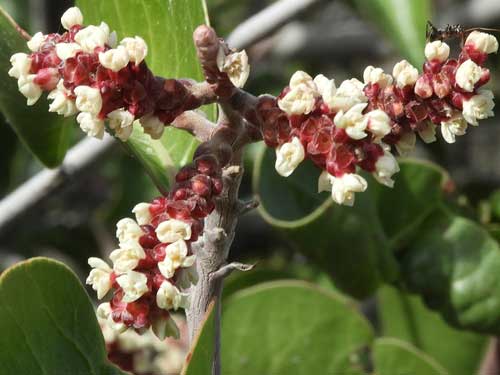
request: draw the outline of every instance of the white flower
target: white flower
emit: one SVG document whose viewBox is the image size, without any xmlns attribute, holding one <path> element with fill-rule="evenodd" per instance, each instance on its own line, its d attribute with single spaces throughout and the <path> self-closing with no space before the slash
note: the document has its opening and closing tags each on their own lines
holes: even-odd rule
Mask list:
<svg viewBox="0 0 500 375">
<path fill-rule="evenodd" d="M 8 75 L 17 79 L 24 76 L 28 76 L 31 65 L 31 58 L 29 58 L 27 54 L 23 53 L 17 53 L 12 55 L 10 59 L 11 65 L 12 63 L 12 68 L 8 71 Z"/>
<path fill-rule="evenodd" d="M 455 78 L 457 85 L 466 91 L 471 92 L 474 90 L 474 85 L 480 80 L 482 73 L 482 68 L 471 60 L 469 58 L 459 66 L 456 72 Z"/>
<path fill-rule="evenodd" d="M 105 335 L 106 331 L 103 330 L 103 332 L 106 342 L 110 341 L 114 341 L 116 338 L 116 334 L 124 332 L 128 329 L 125 324 L 121 322 L 117 323 L 112 318 L 112 311 L 110 303 L 106 302 L 107 303 L 102 303 L 97 307 L 96 312 L 97 317 L 107 325 L 104 326 L 112 329 L 112 333 L 107 332 L 109 336 Z"/>
<path fill-rule="evenodd" d="M 433 122 L 427 121 L 422 129 L 418 131 L 419 135 L 424 142 L 427 143 L 431 143 L 436 141 L 436 126 Z"/>
<path fill-rule="evenodd" d="M 163 281 L 157 293 L 156 300 L 157 305 L 161 308 L 167 310 L 173 309 L 176 310 L 186 304 L 182 302 L 184 302 L 186 296 L 181 293 L 173 284 L 168 281 Z"/>
<path fill-rule="evenodd" d="M 444 139 L 447 143 L 454 143 L 456 139 L 456 136 L 460 136 L 465 134 L 468 125 L 466 121 L 463 116 L 459 113 L 455 113 L 450 119 L 441 122 L 441 132 Z"/>
<path fill-rule="evenodd" d="M 140 260 L 146 258 L 146 255 L 143 249 L 138 242 L 130 240 L 128 241 L 120 243 L 120 248 L 112 251 L 109 257 L 113 263 L 113 269 L 119 274 L 135 269 L 139 263 Z"/>
<path fill-rule="evenodd" d="M 379 68 L 376 68 L 372 66 L 369 66 L 365 68 L 363 75 L 364 83 L 367 84 L 378 84 L 380 88 L 384 88 L 393 83 L 393 78 L 389 75 L 384 73 L 383 69 Z"/>
<path fill-rule="evenodd" d="M 132 213 L 134 213 L 136 217 L 136 220 L 139 225 L 145 225 L 150 223 L 152 218 L 151 214 L 149 209 L 151 205 L 143 202 L 138 204 L 133 208 Z"/>
<path fill-rule="evenodd" d="M 367 135 L 365 131 L 367 123 L 364 119 L 362 112 L 367 105 L 366 103 L 361 103 L 353 105 L 346 113 L 342 109 L 335 115 L 334 122 L 336 127 L 345 129 L 348 136 L 353 139 L 358 140 L 363 138 Z"/>
<path fill-rule="evenodd" d="M 397 143 L 395 145 L 396 149 L 401 156 L 406 156 L 410 154 L 414 151 L 416 144 L 416 136 L 414 132 L 405 132 L 401 137 Z"/>
<path fill-rule="evenodd" d="M 343 81 L 339 87 L 338 87 L 335 95 L 332 100 L 328 105 L 332 111 L 347 111 L 356 104 L 363 103 L 367 103 L 367 98 L 364 94 L 363 89 L 365 84 L 354 78 L 352 79 Z"/>
<path fill-rule="evenodd" d="M 123 289 L 124 293 L 122 300 L 127 303 L 133 302 L 149 291 L 147 283 L 148 280 L 146 276 L 142 273 L 134 271 L 129 271 L 124 274 L 119 276 L 116 280 L 119 285 Z"/>
<path fill-rule="evenodd" d="M 111 32 L 108 39 L 108 43 L 106 43 L 110 46 L 108 47 L 115 48 L 117 47 L 117 35 L 116 31 L 112 31 L 114 32 Z"/>
<path fill-rule="evenodd" d="M 294 89 L 300 86 L 304 85 L 308 87 L 311 91 L 315 92 L 315 95 L 318 95 L 317 91 L 317 87 L 314 81 L 310 75 L 303 71 L 297 71 L 291 76 L 289 84 L 290 89 Z"/>
<path fill-rule="evenodd" d="M 172 243 L 179 240 L 189 240 L 191 237 L 191 225 L 183 221 L 175 219 L 170 219 L 160 223 L 156 229 L 156 233 L 157 237 L 161 242 L 166 243 Z"/>
<path fill-rule="evenodd" d="M 133 126 L 132 125 L 135 118 L 134 118 L 133 114 L 126 110 L 122 109 L 118 109 L 113 111 L 108 114 L 109 124 L 110 128 L 115 131 L 115 136 L 119 138 L 122 141 L 126 141 L 130 136 L 133 130 Z"/>
<path fill-rule="evenodd" d="M 46 39 L 46 35 L 45 35 L 41 32 L 37 32 L 37 33 L 33 35 L 31 39 L 27 43 L 28 48 L 33 52 L 37 52 Z"/>
<path fill-rule="evenodd" d="M 42 90 L 40 86 L 34 83 L 34 79 L 37 75 L 32 74 L 24 76 L 20 76 L 18 80 L 18 86 L 19 90 L 27 99 L 27 105 L 30 106 L 35 104 L 38 100 L 42 94 Z"/>
<path fill-rule="evenodd" d="M 128 241 L 133 241 L 137 242 L 144 233 L 140 226 L 131 218 L 122 218 L 116 225 L 116 236 L 120 243 L 124 243 Z"/>
<path fill-rule="evenodd" d="M 482 32 L 476 31 L 472 31 L 468 36 L 466 40 L 465 45 L 474 45 L 475 49 L 487 54 L 494 53 L 498 52 L 498 42 L 496 38 L 492 35 Z"/>
<path fill-rule="evenodd" d="M 250 66 L 248 62 L 248 58 L 247 54 L 245 50 L 238 52 L 232 53 L 226 56 L 222 48 L 220 48 L 219 53 L 217 57 L 217 64 L 220 71 L 227 73 L 230 80 L 235 86 L 239 88 L 243 87 L 247 80 L 249 75 L 250 70 Z"/>
<path fill-rule="evenodd" d="M 179 240 L 173 243 L 172 243 L 166 247 L 165 251 L 166 255 L 164 260 L 158 263 L 158 267 L 161 273 L 167 278 L 172 278 L 176 270 L 181 267 L 185 268 L 190 267 L 194 264 L 195 260 L 195 255 L 187 256 L 188 251 L 187 246 L 184 240 Z"/>
<path fill-rule="evenodd" d="M 92 285 L 93 290 L 97 292 L 98 299 L 101 299 L 108 293 L 111 288 L 112 284 L 110 277 L 112 270 L 106 262 L 99 258 L 93 257 L 88 259 L 88 264 L 93 268 L 85 282 L 89 285 Z"/>
<path fill-rule="evenodd" d="M 165 125 L 161 122 L 159 118 L 151 114 L 149 114 L 139 119 L 139 121 L 144 130 L 145 133 L 150 135 L 152 139 L 160 139 L 164 131 Z"/>
<path fill-rule="evenodd" d="M 396 85 L 401 88 L 406 86 L 415 84 L 419 76 L 419 71 L 406 60 L 402 60 L 395 65 L 393 69 L 393 75 L 396 81 Z"/>
<path fill-rule="evenodd" d="M 290 115 L 309 114 L 314 108 L 316 99 L 319 95 L 316 85 L 310 75 L 302 71 L 297 71 L 291 77 L 289 85 L 290 91 L 282 98 L 278 102 L 278 106 L 285 112 Z"/>
<path fill-rule="evenodd" d="M 478 121 L 493 116 L 493 111 L 494 105 L 493 98 L 493 94 L 491 90 L 479 90 L 477 95 L 472 96 L 469 100 L 464 100 L 463 105 L 463 109 L 462 114 L 466 121 L 472 125 L 478 125 Z"/>
<path fill-rule="evenodd" d="M 68 30 L 73 26 L 78 25 L 82 25 L 83 23 L 83 16 L 79 8 L 77 7 L 72 7 L 68 9 L 67 9 L 61 18 L 61 23 L 63 27 L 67 30 Z"/>
<path fill-rule="evenodd" d="M 135 62 L 135 65 L 139 65 L 145 58 L 147 54 L 148 50 L 146 42 L 139 36 L 135 36 L 135 38 L 125 38 L 121 41 L 120 45 L 124 46 L 128 53 L 131 62 Z"/>
<path fill-rule="evenodd" d="M 365 114 L 365 121 L 367 121 L 367 129 L 374 135 L 376 140 L 379 140 L 391 132 L 391 121 L 388 115 L 383 111 L 379 109 L 376 109 Z"/>
<path fill-rule="evenodd" d="M 56 44 L 56 53 L 59 58 L 64 61 L 66 59 L 74 57 L 78 52 L 82 51 L 82 50 L 81 46 L 77 43 L 60 43 Z"/>
<path fill-rule="evenodd" d="M 333 99 L 336 93 L 336 88 L 334 79 L 329 79 L 321 74 L 314 77 L 314 83 L 316 84 L 317 90 L 321 96 L 324 102 L 329 108 L 332 103 Z"/>
<path fill-rule="evenodd" d="M 104 52 L 99 53 L 99 61 L 104 67 L 113 71 L 117 72 L 122 69 L 128 65 L 130 59 L 127 51 L 124 46 L 119 46 L 115 49 L 111 49 Z"/>
<path fill-rule="evenodd" d="M 94 52 L 95 48 L 100 47 L 104 47 L 109 37 L 109 33 L 105 33 L 107 31 L 109 32 L 109 28 L 91 25 L 84 28 L 77 32 L 74 39 L 81 47 L 84 52 L 90 53 Z"/>
<path fill-rule="evenodd" d="M 104 135 L 104 121 L 98 119 L 91 114 L 86 112 L 81 112 L 77 117 L 77 121 L 79 124 L 81 129 L 89 136 L 96 137 L 94 138 L 102 139 Z"/>
<path fill-rule="evenodd" d="M 49 112 L 54 112 L 65 117 L 71 116 L 77 113 L 77 109 L 74 101 L 69 96 L 70 92 L 64 86 L 62 78 L 57 84 L 57 88 L 51 91 L 48 95 L 48 99 L 53 100 L 49 107 Z"/>
<path fill-rule="evenodd" d="M 449 56 L 450 51 L 450 47 L 445 43 L 441 41 L 434 41 L 426 44 L 424 52 L 427 60 L 430 61 L 435 60 L 440 62 L 444 62 Z"/>
<path fill-rule="evenodd" d="M 76 106 L 79 111 L 86 112 L 96 115 L 101 111 L 102 107 L 102 97 L 99 89 L 88 86 L 83 85 L 75 87 L 74 91 L 76 97 Z"/>
<path fill-rule="evenodd" d="M 385 151 L 383 156 L 378 158 L 375 164 L 375 169 L 377 169 L 373 173 L 374 178 L 380 183 L 384 185 L 392 188 L 394 185 L 394 180 L 392 180 L 392 176 L 400 170 L 399 166 L 394 156 L 389 152 Z"/>
<path fill-rule="evenodd" d="M 275 167 L 277 172 L 282 176 L 287 177 L 292 174 L 297 167 L 304 159 L 305 155 L 305 151 L 303 145 L 297 137 L 294 137 L 291 142 L 287 142 L 276 148 L 276 158 Z"/>
<path fill-rule="evenodd" d="M 352 173 L 347 173 L 340 177 L 337 177 L 330 175 L 325 171 L 323 171 L 318 180 L 318 191 L 331 191 L 332 198 L 336 203 L 349 206 L 353 206 L 355 199 L 355 192 L 364 192 L 367 188 L 367 183 L 365 179 L 359 175 Z"/>
</svg>

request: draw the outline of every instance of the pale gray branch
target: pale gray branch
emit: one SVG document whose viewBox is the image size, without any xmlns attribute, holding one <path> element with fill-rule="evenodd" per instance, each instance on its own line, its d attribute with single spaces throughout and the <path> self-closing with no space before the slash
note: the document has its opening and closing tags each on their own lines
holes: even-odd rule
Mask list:
<svg viewBox="0 0 500 375">
<path fill-rule="evenodd" d="M 218 270 L 211 275 L 211 276 L 213 280 L 217 279 L 221 279 L 225 278 L 231 274 L 234 270 L 238 270 L 244 272 L 252 270 L 254 268 L 255 264 L 246 264 L 239 262 L 231 262 L 231 263 L 224 265 Z"/>
</svg>

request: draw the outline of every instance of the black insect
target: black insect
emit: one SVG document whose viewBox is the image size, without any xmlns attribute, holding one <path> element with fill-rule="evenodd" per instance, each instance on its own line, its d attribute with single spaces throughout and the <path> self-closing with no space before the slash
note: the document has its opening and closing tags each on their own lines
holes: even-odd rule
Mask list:
<svg viewBox="0 0 500 375">
<path fill-rule="evenodd" d="M 462 45 L 469 34 L 473 31 L 479 31 L 500 32 L 500 29 L 488 28 L 482 28 L 478 27 L 465 29 L 465 27 L 459 24 L 452 25 L 448 24 L 443 28 L 438 28 L 433 25 L 430 21 L 427 21 L 426 36 L 427 42 L 431 42 L 437 40 L 443 41 L 449 39 L 456 38 L 460 38 Z"/>
</svg>

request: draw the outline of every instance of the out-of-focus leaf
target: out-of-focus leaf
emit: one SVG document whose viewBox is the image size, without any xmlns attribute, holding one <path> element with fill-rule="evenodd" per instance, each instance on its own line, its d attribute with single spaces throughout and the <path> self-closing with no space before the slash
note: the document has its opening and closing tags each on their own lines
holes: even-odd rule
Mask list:
<svg viewBox="0 0 500 375">
<path fill-rule="evenodd" d="M 400 375 L 404 374 L 425 375 L 435 375 L 448 374 L 448 372 L 435 360 L 406 342 L 393 338 L 380 338 L 374 341 L 372 356 L 376 374 L 379 375 Z"/>
<path fill-rule="evenodd" d="M 446 324 L 438 313 L 431 311 L 424 306 L 418 296 L 413 296 L 386 285 L 378 291 L 377 298 L 378 313 L 381 323 L 381 335 L 398 338 L 409 343 L 434 358 L 446 368 L 450 374 L 459 375 L 466 375 L 478 373 L 479 365 L 485 351 L 488 340 L 485 336 L 455 329 Z"/>
<path fill-rule="evenodd" d="M 206 5 L 204 0 L 173 0 L 169 1 L 155 0 L 142 1 L 136 0 L 104 1 L 98 0 L 76 0 L 84 15 L 84 24 L 98 24 L 102 21 L 108 23 L 111 29 L 116 30 L 119 38 L 137 35 L 142 37 L 148 45 L 148 55 L 146 59 L 148 65 L 156 75 L 171 78 L 183 78 L 202 79 L 201 69 L 198 62 L 192 38 L 192 33 L 197 26 L 208 22 L 208 17 L 206 13 Z M 147 136 L 136 130 L 128 142 L 131 150 L 146 165 L 152 178 L 166 189 L 165 167 L 177 168 L 191 161 L 192 156 L 198 143 L 194 137 L 180 130 L 172 128 L 167 128 L 161 140 L 152 140 Z M 209 118 L 213 119 L 215 114 L 215 105 L 205 108 Z"/>
<path fill-rule="evenodd" d="M 125 374 L 107 361 L 104 340 L 96 318 L 91 301 L 77 278 L 70 269 L 61 263 L 45 258 L 34 258 L 11 267 L 0 276 L 0 329 L 2 333 L 0 337 L 0 363 L 0 375 L 63 374 L 79 374 L 112 375 Z"/>
<path fill-rule="evenodd" d="M 69 146 L 69 140 L 70 128 L 74 120 L 64 118 L 48 111 L 48 103 L 44 95 L 33 107 L 27 107 L 25 98 L 18 90 L 16 79 L 9 77 L 7 73 L 10 68 L 10 57 L 16 52 L 28 52 L 26 42 L 15 29 L 4 10 L 0 7 L 0 110 L 7 121 L 13 128 L 21 140 L 34 155 L 47 167 L 55 167 L 61 163 Z"/>
<path fill-rule="evenodd" d="M 368 322 L 338 294 L 327 291 L 308 283 L 295 281 L 277 281 L 257 285 L 235 294 L 225 300 L 223 308 L 222 343 L 222 372 L 229 374 L 349 374 L 360 373 L 361 363 L 358 353 L 372 342 L 373 332 Z"/>
<path fill-rule="evenodd" d="M 500 249 L 496 240 L 482 227 L 470 220 L 453 214 L 443 208 L 426 220 L 420 234 L 400 256 L 401 274 L 409 289 L 421 295 L 428 306 L 439 311 L 450 324 L 477 332 L 498 335 L 500 330 Z"/>
<path fill-rule="evenodd" d="M 425 40 L 426 22 L 431 19 L 431 0 L 372 0 L 368 1 L 364 0 L 354 0 L 361 13 L 374 22 L 399 49 L 403 56 L 416 66 L 422 66 L 424 55 L 423 51 Z"/>
</svg>

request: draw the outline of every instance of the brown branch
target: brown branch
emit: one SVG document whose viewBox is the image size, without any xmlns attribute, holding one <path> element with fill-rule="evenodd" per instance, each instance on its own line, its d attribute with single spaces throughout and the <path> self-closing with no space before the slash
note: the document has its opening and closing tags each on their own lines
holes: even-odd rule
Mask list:
<svg viewBox="0 0 500 375">
<path fill-rule="evenodd" d="M 203 113 L 195 111 L 187 111 L 175 118 L 175 119 L 170 126 L 187 131 L 199 140 L 205 142 L 209 140 L 213 131 L 215 130 L 216 125 L 210 121 L 205 117 Z"/>
</svg>

